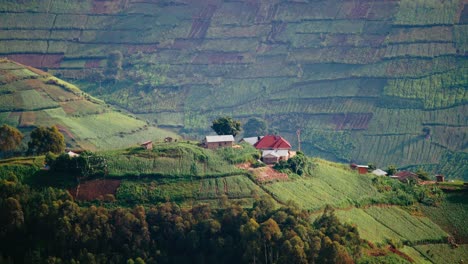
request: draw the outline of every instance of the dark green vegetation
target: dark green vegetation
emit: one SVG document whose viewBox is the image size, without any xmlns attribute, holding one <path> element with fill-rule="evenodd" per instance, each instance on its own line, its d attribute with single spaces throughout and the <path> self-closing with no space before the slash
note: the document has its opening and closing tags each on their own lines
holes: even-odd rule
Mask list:
<svg viewBox="0 0 468 264">
<path fill-rule="evenodd" d="M 121 113 L 110 107 L 103 102 L 86 94 L 73 85 L 63 81 L 37 69 L 19 64 L 5 59 L 0 59 L 0 123 L 16 127 L 26 135 L 20 148 L 26 149 L 26 142 L 32 142 L 30 152 L 44 153 L 53 149 L 46 149 L 52 146 L 50 141 L 45 142 L 44 133 L 36 133 L 39 138 L 33 137 L 31 141 L 29 135 L 37 126 L 56 126 L 60 133 L 64 135 L 68 147 L 91 149 L 108 149 L 126 147 L 137 144 L 149 139 L 161 139 L 167 136 L 175 136 L 172 132 L 162 130 L 148 124 L 132 116 Z M 62 148 L 54 148 L 55 153 Z"/>
<path fill-rule="evenodd" d="M 238 120 L 234 120 L 230 117 L 220 117 L 212 121 L 213 122 L 211 128 L 219 135 L 232 135 L 235 137 L 241 130 L 241 124 Z"/>
<path fill-rule="evenodd" d="M 23 134 L 17 129 L 8 125 L 4 124 L 0 127 L 0 149 L 3 153 L 7 153 L 17 149 L 23 138 Z"/>
<path fill-rule="evenodd" d="M 410 259 L 420 262 L 431 260 L 436 263 L 443 263 L 440 254 L 452 254 L 461 259 L 465 259 L 465 231 L 466 193 L 461 186 L 457 192 L 445 195 L 435 186 L 422 186 L 404 183 L 384 177 L 358 174 L 346 165 L 303 156 L 305 162 L 312 165 L 299 176 L 291 167 L 287 169 L 289 177 L 280 181 L 257 181 L 252 171 L 238 168 L 241 163 L 252 162 L 259 156 L 258 151 L 246 143 L 241 148 L 203 149 L 192 142 L 155 143 L 152 150 L 132 148 L 94 153 L 83 153 L 77 158 L 47 155 L 45 159 L 51 166 L 49 171 L 40 170 L 45 157 L 15 158 L 0 161 L 0 203 L 2 227 L 1 241 L 12 241 L 0 247 L 3 260 L 30 261 L 59 259 L 101 263 L 108 261 L 118 263 L 139 257 L 149 263 L 221 262 L 266 263 L 305 263 L 314 260 L 318 263 L 405 263 Z M 114 191 L 104 192 L 90 179 L 97 178 L 110 181 L 121 180 Z M 90 192 L 89 185 L 94 192 L 102 191 L 92 199 L 74 200 L 63 188 L 69 189 L 72 194 Z M 54 241 L 59 247 L 41 246 L 38 242 Z M 453 248 L 447 241 L 458 243 L 459 248 Z M 334 213 L 327 204 L 336 208 Z"/>
<path fill-rule="evenodd" d="M 259 1 L 104 1 L 8 0 L 0 4 L 0 54 L 29 65 L 36 66 L 79 84 L 87 92 L 126 109 L 151 123 L 173 128 L 184 134 L 201 136 L 210 131 L 209 126 L 215 117 L 228 115 L 245 122 L 252 117 L 259 117 L 267 121 L 269 128 L 278 131 L 296 146 L 295 130 L 302 130 L 302 148 L 305 153 L 341 161 L 372 162 L 380 167 L 395 164 L 402 167 L 417 165 L 435 173 L 442 173 L 451 178 L 468 178 L 466 165 L 467 95 L 468 5 L 462 0 L 385 1 L 381 0 Z M 42 108 L 51 104 L 41 103 Z"/>
<path fill-rule="evenodd" d="M 219 210 L 214 210 L 206 205 L 195 206 L 190 209 L 184 209 L 173 203 L 164 203 L 157 206 L 110 209 L 99 207 L 80 207 L 65 190 L 50 188 L 35 190 L 13 179 L 0 179 L 0 259 L 2 263 L 104 263 L 124 263 L 129 260 L 140 264 L 143 259 L 147 263 L 331 263 L 352 263 L 361 256 L 362 241 L 356 228 L 339 222 L 332 209 L 328 209 L 312 223 L 307 212 L 292 204 L 276 209 L 272 200 L 267 197 L 256 199 L 252 209 L 247 210 L 235 203 L 224 202 Z"/>
<path fill-rule="evenodd" d="M 65 149 L 65 139 L 62 133 L 61 134 L 56 126 L 50 127 L 38 127 L 32 130 L 30 137 L 30 142 L 28 142 L 28 148 L 27 152 L 31 154 L 45 154 L 51 152 L 57 154 L 62 153 Z"/>
</svg>

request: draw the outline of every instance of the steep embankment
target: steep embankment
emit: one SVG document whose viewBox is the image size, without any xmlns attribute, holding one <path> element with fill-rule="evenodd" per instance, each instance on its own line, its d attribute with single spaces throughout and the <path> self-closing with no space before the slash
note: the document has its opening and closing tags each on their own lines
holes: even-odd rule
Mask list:
<svg viewBox="0 0 468 264">
<path fill-rule="evenodd" d="M 66 138 L 67 146 L 89 149 L 100 149 L 119 148 L 137 144 L 144 140 L 160 138 L 174 134 L 149 125 L 143 121 L 131 116 L 123 114 L 108 106 L 102 101 L 88 95 L 75 86 L 34 68 L 22 65 L 2 58 L 0 62 L 0 123 L 5 123 L 17 127 L 22 131 L 26 133 L 36 126 L 49 126 L 56 125 Z"/>
<path fill-rule="evenodd" d="M 465 0 L 388 1 L 374 0 L 345 1 L 337 0 L 292 2 L 286 1 L 164 1 L 108 1 L 86 0 L 82 1 L 28 0 L 20 3 L 9 1 L 0 4 L 0 53 L 28 64 L 50 70 L 68 79 L 80 80 L 85 90 L 157 124 L 181 129 L 183 133 L 203 135 L 209 128 L 210 120 L 219 115 L 231 115 L 244 121 L 253 116 L 264 118 L 274 130 L 279 131 L 295 144 L 297 128 L 302 130 L 302 147 L 307 153 L 341 161 L 372 162 L 383 167 L 392 163 L 402 167 L 422 164 L 428 169 L 454 177 L 468 178 L 466 165 L 467 97 L 467 66 L 468 6 Z M 106 56 L 114 49 L 123 52 L 124 81 L 106 83 L 98 72 L 106 72 Z"/>
</svg>

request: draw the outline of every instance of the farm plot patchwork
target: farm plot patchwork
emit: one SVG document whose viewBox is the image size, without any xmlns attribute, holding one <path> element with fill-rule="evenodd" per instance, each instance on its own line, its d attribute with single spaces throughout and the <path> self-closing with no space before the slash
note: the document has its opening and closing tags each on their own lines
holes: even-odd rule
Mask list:
<svg viewBox="0 0 468 264">
<path fill-rule="evenodd" d="M 467 194 L 463 192 L 459 193 L 453 192 L 455 193 L 448 193 L 445 201 L 440 205 L 436 207 L 421 206 L 423 213 L 427 216 L 433 221 L 441 226 L 445 230 L 455 237 L 457 243 L 468 243 L 468 224 L 467 226 L 468 213 Z"/>
<path fill-rule="evenodd" d="M 327 203 L 337 207 L 345 207 L 353 205 L 364 205 L 373 203 L 378 201 L 380 195 L 372 184 L 372 176 L 359 175 L 344 168 L 322 160 L 313 160 L 316 165 L 313 175 L 285 182 L 266 184 L 264 186 L 274 197 L 283 202 L 290 200 L 298 203 L 301 207 L 312 210 L 317 210 L 324 207 Z"/>
<path fill-rule="evenodd" d="M 228 177 L 215 178 L 199 180 L 180 179 L 176 180 L 150 180 L 134 181 L 124 180 L 117 191 L 117 199 L 129 203 L 155 203 L 167 201 L 174 201 L 180 203 L 200 201 L 219 200 L 224 194 L 229 199 L 238 200 L 247 199 L 251 199 L 255 194 L 260 195 L 266 194 L 246 176 L 230 176 Z"/>
<path fill-rule="evenodd" d="M 337 210 L 336 213 L 339 219 L 347 223 L 356 224 L 360 233 L 361 237 L 374 243 L 381 244 L 385 244 L 390 240 L 394 240 L 404 242 L 418 243 L 438 241 L 443 242 L 448 235 L 438 226 L 428 218 L 413 216 L 401 209 L 395 206 L 387 207 L 380 207 L 372 206 L 366 209 L 353 208 L 348 210 Z"/>
<path fill-rule="evenodd" d="M 127 151 L 115 153 L 115 152 L 104 153 L 108 158 L 109 175 L 116 177 L 120 177 L 127 176 L 132 177 L 157 175 L 169 177 L 201 177 L 217 175 L 241 173 L 241 170 L 230 164 L 220 156 L 209 150 L 202 149 L 196 146 L 184 143 L 160 143 L 155 145 L 152 151 L 147 151 L 137 150 L 134 154 L 132 149 Z"/>
<path fill-rule="evenodd" d="M 434 263 L 438 264 L 453 263 L 465 263 L 468 259 L 468 244 L 459 245 L 459 248 L 453 248 L 447 244 L 430 244 L 426 245 L 418 245 L 414 247 L 419 253 Z"/>
</svg>

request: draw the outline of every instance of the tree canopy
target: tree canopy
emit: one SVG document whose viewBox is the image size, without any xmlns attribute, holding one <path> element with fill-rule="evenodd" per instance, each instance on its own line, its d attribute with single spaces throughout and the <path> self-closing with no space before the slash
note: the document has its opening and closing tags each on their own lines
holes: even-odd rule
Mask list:
<svg viewBox="0 0 468 264">
<path fill-rule="evenodd" d="M 55 125 L 51 127 L 38 127 L 31 132 L 31 138 L 28 144 L 28 153 L 33 154 L 44 154 L 50 151 L 57 154 L 64 151 L 65 147 L 65 142 L 63 134 L 62 134 Z"/>
<path fill-rule="evenodd" d="M 230 117 L 219 117 L 213 121 L 213 123 L 211 127 L 218 135 L 231 135 L 236 136 L 241 130 L 241 125 L 240 121 L 234 120 Z"/>
<path fill-rule="evenodd" d="M 265 135 L 268 133 L 268 129 L 267 124 L 264 119 L 256 118 L 250 118 L 243 126 L 244 131 L 244 135 L 247 137 L 252 136 L 258 136 Z"/>
<path fill-rule="evenodd" d="M 8 125 L 4 124 L 0 127 L 0 151 L 5 152 L 15 150 L 21 142 L 23 138 L 23 134 L 17 129 Z"/>
</svg>

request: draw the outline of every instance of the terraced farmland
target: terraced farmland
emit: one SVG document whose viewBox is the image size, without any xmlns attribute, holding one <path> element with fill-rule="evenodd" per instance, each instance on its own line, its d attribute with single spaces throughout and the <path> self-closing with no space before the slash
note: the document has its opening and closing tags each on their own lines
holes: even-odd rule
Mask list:
<svg viewBox="0 0 468 264">
<path fill-rule="evenodd" d="M 359 209 L 355 208 L 348 210 L 343 210 L 337 211 L 337 216 L 343 221 L 357 225 L 362 238 L 377 244 L 385 244 L 390 240 L 413 243 L 415 244 L 419 243 L 438 242 L 445 242 L 448 235 L 442 229 L 429 219 L 425 217 L 421 217 L 413 216 L 398 207 L 390 207 L 384 208 L 374 207 L 370 207 L 366 209 Z"/>
<path fill-rule="evenodd" d="M 174 134 L 156 127 L 147 125 L 147 123 L 134 117 L 120 113 L 107 105 L 102 101 L 92 97 L 73 85 L 63 81 L 37 69 L 3 59 L 0 63 L 1 78 L 0 83 L 0 122 L 15 126 L 27 134 L 35 126 L 49 126 L 56 125 L 66 138 L 67 146 L 72 148 L 103 149 L 121 148 L 139 144 L 143 139 L 158 139 Z"/>
<path fill-rule="evenodd" d="M 0 4 L 0 54 L 27 64 L 45 69 L 80 85 L 86 92 L 126 109 L 150 122 L 175 129 L 184 134 L 197 137 L 207 133 L 212 119 L 220 115 L 231 115 L 244 121 L 251 117 L 261 117 L 296 145 L 295 130 L 303 130 L 303 150 L 309 154 L 341 161 L 372 162 L 380 166 L 391 164 L 407 167 L 423 164 L 429 171 L 449 173 L 447 177 L 468 179 L 465 170 L 447 170 L 449 161 L 466 156 L 467 51 L 468 35 L 468 3 L 464 0 L 385 1 L 381 0 L 259 1 L 165 1 L 146 0 L 142 1 L 86 1 L 27 0 L 19 2 L 10 1 Z M 106 73 L 108 53 L 115 50 L 123 54 L 123 75 L 118 81 L 108 81 L 99 74 Z M 35 102 L 30 92 L 15 96 L 14 101 L 27 100 L 38 107 L 55 107 L 52 101 Z M 11 94 L 0 105 L 12 108 Z M 430 137 L 424 137 L 422 131 L 427 126 L 432 132 Z M 29 122 L 40 117 L 25 117 L 25 123 Z"/>
</svg>

